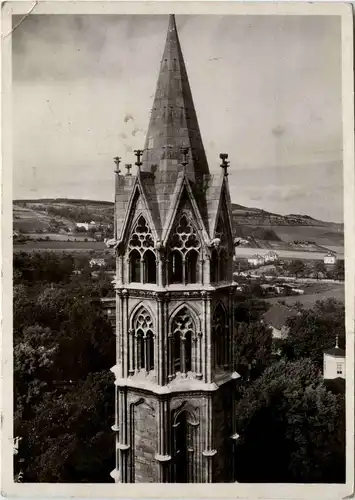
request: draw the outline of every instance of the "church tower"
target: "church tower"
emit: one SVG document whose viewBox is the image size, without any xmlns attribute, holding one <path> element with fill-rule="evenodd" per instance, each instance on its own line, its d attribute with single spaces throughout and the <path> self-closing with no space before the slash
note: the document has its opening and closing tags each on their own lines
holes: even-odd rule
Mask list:
<svg viewBox="0 0 355 500">
<path fill-rule="evenodd" d="M 116 295 L 116 312 L 117 360 L 114 368 L 116 396 L 116 420 L 113 428 L 116 435 L 116 468 L 111 474 L 116 482 L 129 483 L 159 482 L 202 483 L 234 481 L 234 448 L 235 442 L 234 389 L 238 375 L 234 370 L 232 335 L 234 326 L 232 265 L 233 251 L 231 204 L 228 184 L 227 155 L 221 153 L 219 174 L 210 173 L 201 137 L 174 16 L 170 14 L 167 36 L 159 73 L 156 92 L 144 149 L 135 151 L 138 174 L 120 173 L 120 158 L 116 157 L 115 226 L 114 246 L 117 262 L 115 285 Z"/>
</svg>

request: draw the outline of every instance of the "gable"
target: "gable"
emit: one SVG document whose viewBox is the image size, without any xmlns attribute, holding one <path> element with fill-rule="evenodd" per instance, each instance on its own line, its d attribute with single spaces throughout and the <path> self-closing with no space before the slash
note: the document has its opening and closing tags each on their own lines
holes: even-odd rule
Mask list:
<svg viewBox="0 0 355 500">
<path fill-rule="evenodd" d="M 225 189 L 223 188 L 221 192 L 221 195 L 215 225 L 215 229 L 213 235 L 214 238 L 220 239 L 220 245 L 230 249 L 234 248 L 233 247 L 233 240 L 232 233 L 231 220 L 229 216 L 229 209 L 226 197 Z"/>
<path fill-rule="evenodd" d="M 201 244 L 206 239 L 207 235 L 200 215 L 196 203 L 186 181 L 181 186 L 181 191 L 176 193 L 176 199 L 172 201 L 171 208 L 165 231 L 164 238 L 165 243 L 169 242 L 173 236 L 171 235 L 176 234 L 176 230 L 182 217 L 185 217 L 191 227 L 188 233 L 183 233 L 186 235 L 190 235 L 195 234 Z M 175 200 L 175 206 L 173 205 Z"/>
<path fill-rule="evenodd" d="M 153 239 L 156 240 L 157 236 L 152 218 L 151 213 L 144 197 L 144 195 L 138 182 L 137 183 L 132 194 L 130 202 L 128 206 L 125 220 L 122 232 L 122 236 L 121 238 L 126 244 L 140 216 L 144 218 L 148 226 Z"/>
</svg>

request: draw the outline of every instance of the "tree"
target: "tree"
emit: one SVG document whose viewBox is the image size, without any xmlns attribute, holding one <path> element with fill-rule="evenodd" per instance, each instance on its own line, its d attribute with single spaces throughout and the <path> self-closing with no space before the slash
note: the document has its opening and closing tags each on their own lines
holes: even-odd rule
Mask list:
<svg viewBox="0 0 355 500">
<path fill-rule="evenodd" d="M 310 358 L 318 367 L 322 367 L 324 350 L 328 349 L 335 346 L 336 335 L 339 339 L 339 346 L 345 348 L 345 308 L 344 304 L 334 299 L 328 299 L 316 303 L 313 309 L 307 310 L 300 310 L 300 314 L 288 320 L 289 331 L 288 336 L 283 345 L 283 354 L 290 360 L 306 357 Z"/>
<path fill-rule="evenodd" d="M 293 362 L 280 361 L 267 368 L 262 375 L 246 388 L 236 408 L 238 440 L 236 458 L 236 473 L 238 482 L 344 482 L 345 476 L 344 402 L 342 397 L 333 394 L 327 390 L 317 368 L 307 358 Z"/>
<path fill-rule="evenodd" d="M 345 269 L 344 260 L 337 260 L 334 266 L 333 274 L 336 279 L 340 280 L 344 280 L 345 274 Z"/>
<path fill-rule="evenodd" d="M 244 296 L 239 296 L 234 310 L 235 318 L 235 322 L 243 322 L 248 323 L 252 321 L 260 321 L 263 314 L 269 308 L 269 304 L 263 300 L 261 300 Z"/>
<path fill-rule="evenodd" d="M 250 323 L 238 323 L 233 345 L 236 362 L 236 369 L 238 373 L 244 377 L 253 378 L 259 376 L 262 372 L 272 361 L 272 337 L 271 330 L 266 326 L 259 322 L 254 322 Z"/>
<path fill-rule="evenodd" d="M 305 265 L 303 261 L 298 259 L 295 259 L 290 262 L 288 266 L 288 271 L 289 271 L 291 275 L 295 275 L 297 277 L 296 278 L 305 271 Z"/>
<path fill-rule="evenodd" d="M 318 280 L 320 276 L 325 276 L 327 271 L 325 265 L 322 261 L 316 261 L 314 265 L 314 271 L 316 275 L 316 276 Z"/>
<path fill-rule="evenodd" d="M 103 372 L 89 374 L 87 378 L 63 394 L 59 393 L 53 393 L 38 406 L 35 417 L 23 423 L 20 432 L 22 439 L 20 452 L 24 463 L 24 482 L 110 482 L 109 471 L 114 468 L 114 443 L 110 426 L 113 424 L 114 406 L 114 392 L 113 375 L 107 370 Z"/>
<path fill-rule="evenodd" d="M 34 406 L 41 398 L 44 392 L 49 389 L 53 380 L 53 375 L 52 371 L 58 349 L 57 343 L 53 341 L 51 330 L 37 325 L 24 329 L 21 341 L 14 344 L 14 360 L 15 414 L 17 418 L 28 418 L 33 412 Z"/>
</svg>

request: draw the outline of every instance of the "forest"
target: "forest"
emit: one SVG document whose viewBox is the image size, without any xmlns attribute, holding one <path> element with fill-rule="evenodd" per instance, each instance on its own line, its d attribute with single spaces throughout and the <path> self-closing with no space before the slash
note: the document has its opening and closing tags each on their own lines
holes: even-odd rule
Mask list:
<svg viewBox="0 0 355 500">
<path fill-rule="evenodd" d="M 111 427 L 114 422 L 114 378 L 110 370 L 115 363 L 115 335 L 112 327 L 101 311 L 99 298 L 113 294 L 111 279 L 103 271 L 92 273 L 88 265 L 89 257 L 45 253 L 14 254 L 14 292 L 13 297 L 14 319 L 14 437 L 19 438 L 18 453 L 14 456 L 15 480 L 23 482 L 111 482 L 110 473 L 114 468 L 114 437 Z M 289 338 L 275 344 L 270 331 L 260 320 L 268 306 L 267 302 L 256 297 L 251 293 L 238 298 L 234 312 L 237 325 L 233 342 L 237 361 L 236 369 L 240 375 L 236 413 L 239 438 L 237 444 L 236 474 L 239 482 L 345 482 L 345 393 L 330 391 L 322 377 L 323 350 L 334 346 L 336 334 L 344 347 L 345 311 L 343 304 L 331 299 L 319 302 L 310 310 L 299 309 L 301 314 L 289 321 Z"/>
</svg>

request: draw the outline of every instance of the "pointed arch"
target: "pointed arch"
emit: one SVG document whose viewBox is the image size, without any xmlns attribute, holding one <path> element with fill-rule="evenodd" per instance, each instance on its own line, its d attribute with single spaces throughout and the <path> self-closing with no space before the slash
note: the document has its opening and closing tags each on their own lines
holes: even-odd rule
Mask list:
<svg viewBox="0 0 355 500">
<path fill-rule="evenodd" d="M 168 280 L 169 284 L 176 284 L 183 283 L 183 256 L 179 249 L 174 249 L 169 253 L 168 258 Z"/>
<path fill-rule="evenodd" d="M 230 343 L 227 310 L 222 302 L 218 302 L 213 312 L 212 327 L 213 362 L 215 368 L 225 369 L 229 367 L 230 349 Z"/>
<path fill-rule="evenodd" d="M 172 482 L 181 483 L 187 482 L 190 483 L 197 482 L 197 472 L 195 463 L 198 439 L 198 433 L 197 428 L 199 424 L 198 418 L 196 418 L 195 411 L 187 404 L 183 403 L 178 409 L 172 412 L 172 451 L 173 457 L 172 478 Z"/>
<path fill-rule="evenodd" d="M 131 373 L 136 373 L 141 370 L 145 370 L 147 372 L 154 370 L 154 323 L 152 314 L 144 305 L 139 304 L 131 314 L 131 342 L 129 347 L 130 349 L 130 365 L 129 369 Z"/>
<path fill-rule="evenodd" d="M 213 249 L 211 253 L 210 266 L 210 279 L 211 283 L 216 283 L 218 280 L 218 274 L 219 264 L 218 253 L 216 249 Z"/>
<path fill-rule="evenodd" d="M 146 302 L 141 301 L 135 305 L 131 311 L 130 316 L 130 328 L 133 328 L 133 322 L 136 316 L 139 314 L 140 310 L 145 310 L 149 313 L 154 325 L 156 320 L 155 315 L 149 304 L 144 303 Z"/>
<path fill-rule="evenodd" d="M 157 278 L 157 270 L 156 257 L 154 252 L 148 249 L 144 252 L 143 257 L 143 282 L 145 283 L 156 284 Z"/>
<path fill-rule="evenodd" d="M 198 274 L 198 268 L 199 260 L 202 244 L 200 237 L 194 223 L 186 212 L 182 212 L 176 220 L 171 233 L 168 245 L 168 276 L 169 284 L 176 283 L 188 284 L 197 282 Z"/>
<path fill-rule="evenodd" d="M 193 315 L 188 307 L 182 304 L 181 306 L 176 309 L 169 322 L 169 334 L 168 357 L 169 361 L 168 365 L 168 375 L 172 378 L 177 372 L 185 375 L 189 372 L 195 371 L 192 365 L 193 355 L 193 340 L 196 336 L 196 323 Z"/>
<path fill-rule="evenodd" d="M 141 282 L 141 256 L 138 250 L 134 249 L 130 251 L 129 256 L 129 281 L 138 283 Z"/>
<path fill-rule="evenodd" d="M 139 174 L 137 174 L 132 190 L 131 194 L 128 200 L 128 204 L 123 221 L 121 228 L 121 234 L 118 236 L 120 240 L 124 240 L 128 239 L 128 235 L 130 230 L 131 230 L 140 214 L 144 213 L 147 220 L 152 231 L 152 236 L 155 241 L 159 238 L 156 230 L 147 198 Z M 142 200 L 143 206 L 144 208 L 137 213 L 137 206 L 140 199 Z"/>
<path fill-rule="evenodd" d="M 192 283 L 196 283 L 200 281 L 199 262 L 199 254 L 195 249 L 191 249 L 186 255 L 185 262 L 185 272 L 186 282 L 187 284 Z"/>
<path fill-rule="evenodd" d="M 189 314 L 190 314 L 192 319 L 194 323 L 194 328 L 199 331 L 201 327 L 199 315 L 198 311 L 190 304 L 189 304 L 185 302 L 181 304 L 180 304 L 174 309 L 171 312 L 169 318 L 169 323 L 168 327 L 170 332 L 171 330 L 172 322 L 177 315 L 186 309 L 188 313 Z"/>
<path fill-rule="evenodd" d="M 228 273 L 228 259 L 226 250 L 222 247 L 219 254 L 218 265 L 218 275 L 219 281 L 226 281 Z"/>
</svg>

